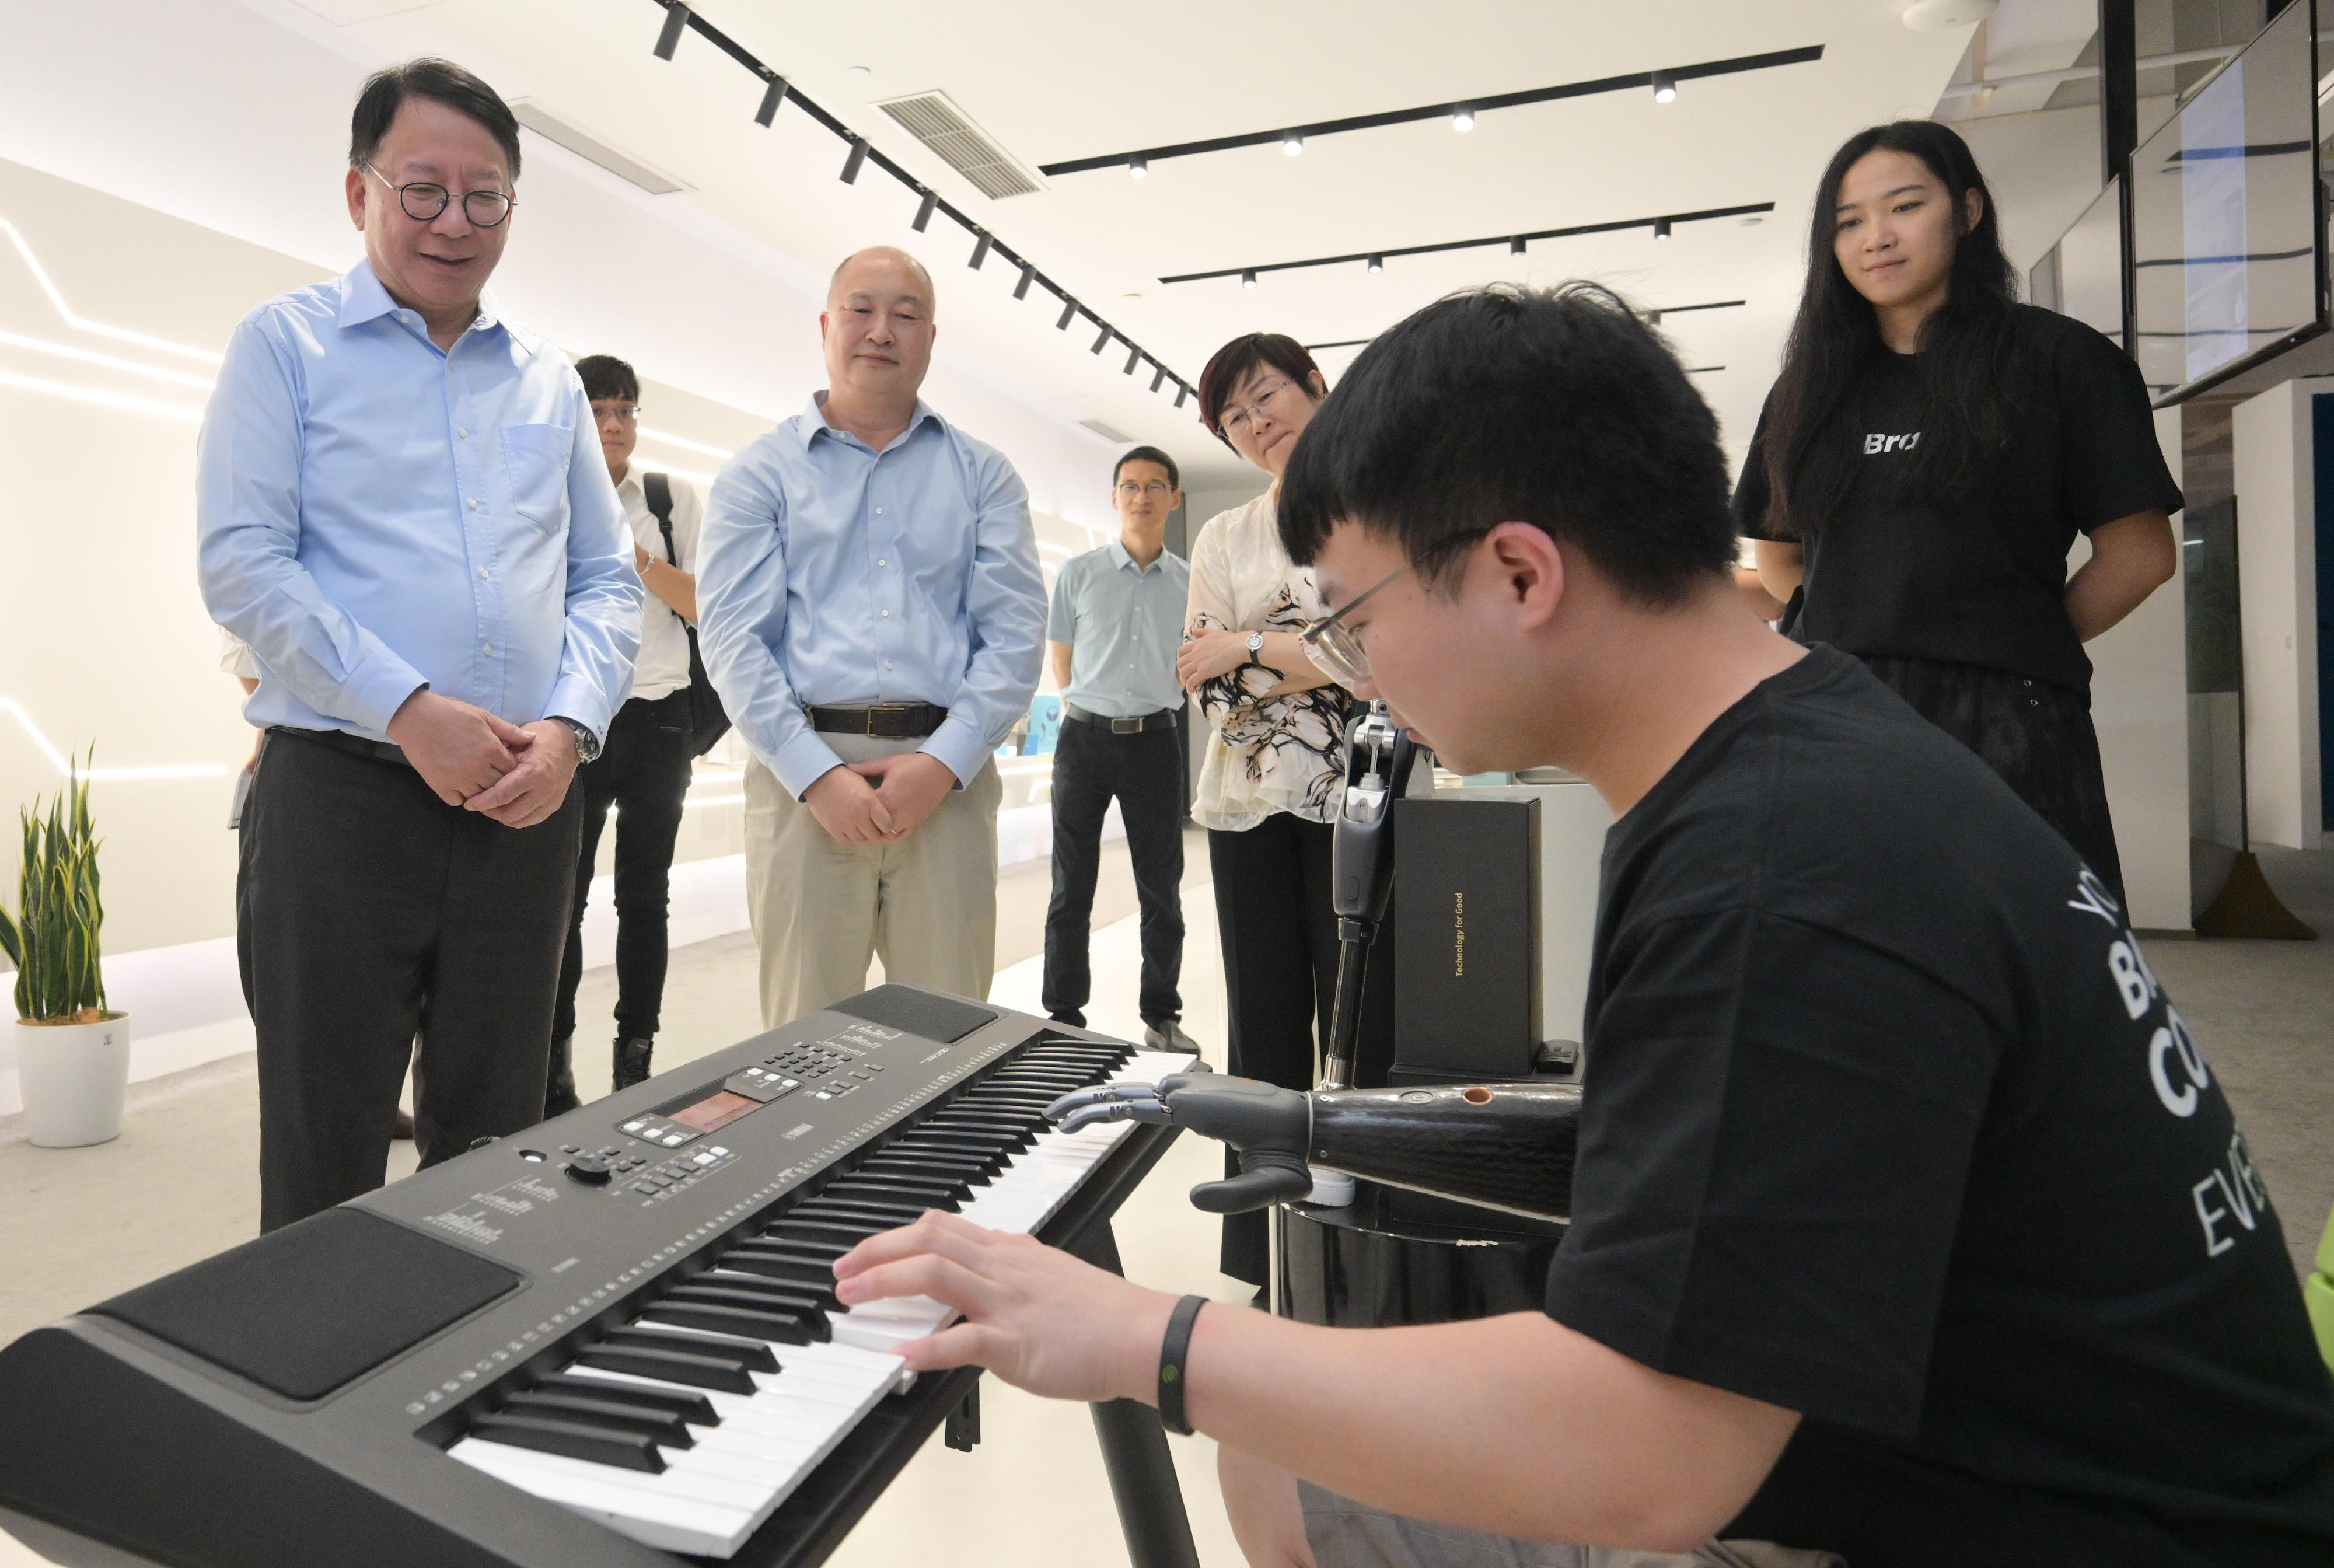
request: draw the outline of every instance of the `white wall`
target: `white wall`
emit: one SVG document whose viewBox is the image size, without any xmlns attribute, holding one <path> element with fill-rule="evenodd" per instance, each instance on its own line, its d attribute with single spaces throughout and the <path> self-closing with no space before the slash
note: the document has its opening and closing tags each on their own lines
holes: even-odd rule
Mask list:
<svg viewBox="0 0 2334 1568">
<path fill-rule="evenodd" d="M 2315 481 L 2310 407 L 2316 396 L 2334 394 L 2334 378 L 2308 378 L 2281 384 L 2238 406 L 2233 421 L 2234 481 L 2238 510 L 2238 561 L 2243 652 L 2246 795 L 2252 843 L 2315 849 L 2321 837 L 2315 541 Z"/>
<path fill-rule="evenodd" d="M 2185 577 L 2179 571 L 2121 624 L 2086 646 L 2093 663 L 2093 714 L 2133 924 L 2145 929 L 2187 930 L 2194 907 L 2191 883 L 2188 719 L 2186 687 Z M 2181 471 L 2180 419 L 2175 409 L 2156 416 L 2156 433 L 2175 479 Z M 2078 544 L 2078 555 L 2088 557 L 2088 544 Z"/>
</svg>

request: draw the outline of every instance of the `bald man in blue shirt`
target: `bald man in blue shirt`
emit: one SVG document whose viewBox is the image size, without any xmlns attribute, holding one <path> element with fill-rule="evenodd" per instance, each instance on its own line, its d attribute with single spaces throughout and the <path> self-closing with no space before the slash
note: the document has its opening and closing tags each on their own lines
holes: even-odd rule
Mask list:
<svg viewBox="0 0 2334 1568">
<path fill-rule="evenodd" d="M 862 990 L 872 957 L 881 955 L 887 978 L 976 997 L 986 995 L 994 967 L 998 777 L 991 755 L 1027 708 L 1039 674 L 1046 601 L 1025 486 L 1003 455 L 949 423 L 918 397 L 934 343 L 932 280 L 905 252 L 880 247 L 851 256 L 836 271 L 821 323 L 829 385 L 805 410 L 738 453 L 712 488 L 699 557 L 700 648 L 728 714 L 754 753 L 745 785 L 748 902 L 760 952 L 763 1015 L 772 1027 Z"/>
<path fill-rule="evenodd" d="M 424 1166 L 539 1121 L 581 816 L 568 787 L 628 693 L 641 612 L 629 537 L 577 373 L 554 348 L 503 322 L 481 294 L 508 237 L 519 159 L 516 120 L 490 86 L 446 61 L 419 60 L 375 74 L 354 111 L 346 198 L 367 258 L 344 277 L 271 300 L 243 321 L 231 339 L 198 441 L 198 528 L 201 588 L 210 614 L 250 647 L 260 672 L 246 716 L 270 734 L 244 814 L 237 940 L 259 1055 L 263 1227 L 283 1226 L 380 1185 L 409 1054 L 416 1042 L 417 1133 Z"/>
</svg>

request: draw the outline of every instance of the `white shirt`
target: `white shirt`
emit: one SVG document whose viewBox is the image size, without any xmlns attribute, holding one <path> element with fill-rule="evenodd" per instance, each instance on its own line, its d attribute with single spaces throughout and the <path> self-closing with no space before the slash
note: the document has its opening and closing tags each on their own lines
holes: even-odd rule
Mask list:
<svg viewBox="0 0 2334 1568">
<path fill-rule="evenodd" d="M 1278 681 L 1279 672 L 1257 664 L 1245 664 L 1202 684 L 1197 695 L 1210 729 L 1204 746 L 1192 816 L 1200 825 L 1216 830 L 1246 831 L 1279 811 L 1316 822 L 1330 820 L 1345 765 L 1343 725 L 1349 700 L 1343 688 L 1332 683 L 1259 702 L 1257 699 Z M 1295 566 L 1281 543 L 1276 516 L 1277 487 L 1253 501 L 1209 519 L 1191 546 L 1186 638 L 1206 630 L 1296 632 L 1326 614 L 1310 567 Z"/>
<path fill-rule="evenodd" d="M 644 595 L 641 634 L 631 698 L 651 702 L 688 686 L 690 680 L 685 621 L 652 592 Z M 696 488 L 678 479 L 669 479 L 672 499 L 670 518 L 679 570 L 694 574 L 703 513 L 703 500 Z M 667 559 L 661 530 L 648 507 L 641 477 L 647 470 L 634 461 L 615 489 L 639 547 L 661 563 Z"/>
</svg>

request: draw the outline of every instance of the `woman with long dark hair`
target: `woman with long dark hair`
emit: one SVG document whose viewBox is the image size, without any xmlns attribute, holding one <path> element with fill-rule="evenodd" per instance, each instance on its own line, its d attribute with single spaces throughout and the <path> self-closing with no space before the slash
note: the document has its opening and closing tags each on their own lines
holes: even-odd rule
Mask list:
<svg viewBox="0 0 2334 1568">
<path fill-rule="evenodd" d="M 1236 454 L 1274 480 L 1262 496 L 1207 520 L 1191 543 L 1187 632 L 1178 657 L 1178 681 L 1195 696 L 1207 724 L 1192 815 L 1207 832 L 1226 980 L 1229 1070 L 1291 1089 L 1314 1087 L 1316 1044 L 1326 1046 L 1331 1025 L 1338 949 L 1330 875 L 1333 827 L 1345 772 L 1348 694 L 1307 658 L 1298 633 L 1326 614 L 1309 568 L 1294 565 L 1282 544 L 1277 520 L 1279 479 L 1327 389 L 1312 354 L 1287 335 L 1252 332 L 1227 343 L 1207 363 L 1197 388 L 1202 420 Z M 1382 1085 L 1393 1058 L 1391 922 L 1382 930 L 1362 1007 L 1355 1086 Z M 1263 1214 L 1225 1217 L 1221 1270 L 1251 1284 L 1264 1285 L 1268 1247 Z"/>
<path fill-rule="evenodd" d="M 2089 707 L 2090 665 L 2081 645 L 2122 620 L 2177 567 L 2169 513 L 2184 504 L 2155 440 L 2145 386 L 2130 357 L 2088 325 L 2018 302 L 1989 189 L 1964 140 L 1943 124 L 1902 121 L 1857 133 L 1832 157 L 1817 191 L 1804 295 L 1735 497 L 1737 524 L 1753 541 L 1762 584 L 1778 602 L 1805 590 L 1792 634 L 1856 654 L 1914 708 L 1978 753 L 2120 894 L 2120 870 Z M 2088 536 L 2090 557 L 2069 578 L 2066 565 L 2077 535 Z"/>
</svg>

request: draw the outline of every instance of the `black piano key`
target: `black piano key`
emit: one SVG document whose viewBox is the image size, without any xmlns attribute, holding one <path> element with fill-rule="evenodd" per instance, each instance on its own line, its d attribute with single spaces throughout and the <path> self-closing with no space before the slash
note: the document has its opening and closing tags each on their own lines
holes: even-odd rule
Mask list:
<svg viewBox="0 0 2334 1568">
<path fill-rule="evenodd" d="M 1000 1147 L 1015 1150 L 1026 1149 L 1035 1144 L 1037 1132 L 1028 1122 L 1009 1120 L 1000 1117 L 961 1114 L 941 1114 L 922 1125 L 935 1129 L 964 1132 L 994 1139 Z"/>
<path fill-rule="evenodd" d="M 752 1371 L 775 1372 L 779 1370 L 777 1360 L 764 1342 L 750 1339 L 728 1341 L 709 1339 L 700 1334 L 676 1333 L 658 1329 L 628 1325 L 609 1330 L 602 1335 L 602 1340 L 647 1348 L 677 1350 L 697 1354 L 722 1356 Z"/>
<path fill-rule="evenodd" d="M 959 1189 L 988 1185 L 992 1176 L 983 1161 L 902 1151 L 896 1154 L 887 1153 L 876 1155 L 850 1173 L 854 1176 L 894 1176 L 911 1181 Z"/>
<path fill-rule="evenodd" d="M 575 1358 L 578 1365 L 680 1385 L 749 1395 L 757 1389 L 748 1370 L 731 1359 L 680 1351 L 650 1349 L 614 1343 L 603 1343 L 584 1348 Z"/>
<path fill-rule="evenodd" d="M 719 1272 L 699 1274 L 690 1283 L 720 1287 L 749 1293 L 770 1309 L 805 1315 L 823 1314 L 834 1309 L 831 1292 L 822 1292 L 812 1287 L 796 1285 L 789 1282 L 769 1279 L 744 1271 L 730 1272 L 725 1260 L 716 1260 Z"/>
<path fill-rule="evenodd" d="M 774 1279 L 797 1282 L 809 1287 L 831 1291 L 835 1282 L 833 1263 L 838 1253 L 807 1251 L 783 1244 L 757 1241 L 739 1244 L 722 1254 L 722 1267 Z"/>
<path fill-rule="evenodd" d="M 940 1116 L 1001 1121 L 1017 1126 L 1043 1127 L 1046 1102 L 1041 1103 L 1041 1097 L 1034 1096 L 1020 1103 L 1006 1099 L 966 1100 L 951 1103 L 937 1114 Z"/>
<path fill-rule="evenodd" d="M 778 1242 L 798 1256 L 825 1258 L 831 1269 L 832 1262 L 844 1255 L 857 1244 L 857 1238 L 833 1238 L 789 1234 L 781 1224 L 767 1228 L 764 1233 L 764 1238 Z"/>
<path fill-rule="evenodd" d="M 472 1423 L 468 1435 L 486 1440 L 651 1474 L 661 1473 L 667 1467 L 653 1441 L 645 1436 L 537 1416 L 489 1415 L 478 1418 Z"/>
<path fill-rule="evenodd" d="M 775 1234 L 782 1229 L 786 1239 L 809 1238 L 841 1241 L 848 1247 L 866 1238 L 897 1227 L 889 1222 L 874 1219 L 807 1215 L 790 1211 L 765 1230 L 765 1235 Z"/>
<path fill-rule="evenodd" d="M 691 1424 L 709 1427 L 719 1425 L 719 1419 L 709 1400 L 699 1395 L 577 1377 L 562 1371 L 542 1378 L 534 1387 L 535 1392 L 572 1394 L 674 1416 Z"/>
<path fill-rule="evenodd" d="M 747 1308 L 706 1304 L 685 1301 L 660 1301 L 641 1310 L 641 1320 L 731 1335 L 752 1335 L 774 1343 L 805 1345 L 814 1337 L 808 1321 L 792 1314 L 764 1312 Z"/>
<path fill-rule="evenodd" d="M 832 1197 L 823 1195 L 790 1212 L 800 1218 L 825 1217 L 879 1220 L 889 1229 L 914 1223 L 932 1206 L 910 1200 L 885 1202 L 865 1197 Z"/>
<path fill-rule="evenodd" d="M 544 1416 L 643 1436 L 665 1447 L 691 1447 L 695 1440 L 680 1417 L 591 1395 L 530 1389 L 513 1394 L 499 1413 L 513 1416 Z"/>
<path fill-rule="evenodd" d="M 823 1190 L 824 1195 L 879 1203 L 900 1201 L 954 1212 L 962 1207 L 962 1186 L 855 1174 L 834 1182 Z"/>
<path fill-rule="evenodd" d="M 950 1160 L 989 1176 L 1000 1171 L 1008 1161 L 1003 1152 L 951 1136 L 914 1133 L 902 1137 L 890 1147 L 897 1153 L 887 1153 L 882 1159 L 915 1157 L 934 1160 Z"/>
<path fill-rule="evenodd" d="M 716 1280 L 700 1276 L 677 1285 L 668 1292 L 661 1302 L 727 1307 L 792 1317 L 801 1321 L 812 1340 L 824 1341 L 830 1337 L 823 1310 L 815 1302 L 791 1296 L 757 1280 Z"/>
</svg>

